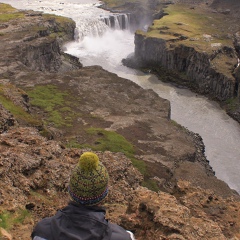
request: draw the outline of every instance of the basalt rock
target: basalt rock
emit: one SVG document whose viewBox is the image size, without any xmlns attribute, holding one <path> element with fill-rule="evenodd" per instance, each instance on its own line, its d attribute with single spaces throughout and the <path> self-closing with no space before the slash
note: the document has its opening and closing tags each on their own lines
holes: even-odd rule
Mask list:
<svg viewBox="0 0 240 240">
<path fill-rule="evenodd" d="M 54 18 L 53 16 L 40 13 L 35 14 L 31 11 L 18 11 L 23 16 L 21 20 L 17 19 L 13 19 L 11 20 L 1 28 L 1 35 L 0 58 L 1 62 L 0 69 L 0 76 L 7 78 L 14 74 L 18 73 L 21 75 L 21 71 L 36 70 L 43 72 L 48 71 L 54 72 L 59 71 L 65 71 L 69 69 L 76 69 L 82 67 L 77 58 L 62 53 L 61 47 L 63 42 L 74 40 L 74 34 L 75 24 L 72 20 L 61 17 Z M 11 44 L 8 44 L 10 40 Z"/>
<path fill-rule="evenodd" d="M 197 52 L 194 48 L 183 45 L 183 44 L 175 46 L 174 43 L 170 44 L 163 39 L 151 37 L 146 37 L 141 33 L 135 33 L 135 57 L 137 62 L 143 67 L 153 68 L 157 71 L 157 67 L 163 67 L 171 71 L 176 71 L 180 73 L 182 72 L 186 74 L 186 78 L 180 78 L 175 80 L 180 84 L 190 86 L 196 89 L 201 93 L 210 95 L 216 99 L 222 101 L 234 97 L 236 81 L 232 76 L 223 74 L 215 69 L 214 61 L 223 54 L 228 58 L 230 62 L 234 59 L 237 63 L 237 57 L 233 48 L 225 48 L 219 49 L 213 56 L 203 52 Z"/>
<path fill-rule="evenodd" d="M 164 18 L 153 22 L 147 32 L 139 31 L 135 32 L 135 54 L 122 61 L 126 65 L 135 68 L 139 68 L 146 69 L 158 75 L 161 80 L 175 83 L 179 85 L 186 86 L 195 91 L 216 100 L 221 103 L 224 109 L 235 119 L 239 121 L 239 104 L 235 100 L 233 105 L 231 100 L 240 98 L 239 87 L 239 37 L 238 18 L 235 14 L 231 14 L 227 17 L 223 17 L 220 12 L 213 12 L 213 7 L 229 6 L 230 4 L 225 1 L 184 1 L 178 1 L 173 5 L 177 6 L 175 10 L 180 6 L 188 11 L 190 15 L 196 13 L 197 17 L 200 12 L 211 18 L 221 19 L 225 29 L 221 31 L 222 25 L 218 26 L 216 22 L 210 21 L 209 25 L 215 26 L 212 31 L 217 31 L 217 34 L 206 34 L 207 30 L 203 28 L 201 33 L 197 31 L 198 38 L 190 37 L 189 34 L 194 32 L 194 27 L 188 30 L 188 23 L 184 22 L 173 22 L 168 25 L 168 21 L 164 22 Z M 234 2 L 235 8 L 239 7 L 239 3 Z M 231 7 L 231 11 L 234 11 L 234 7 Z M 199 23 L 202 20 L 196 18 Z M 221 43 L 223 37 L 225 43 Z M 224 32 L 222 38 L 219 36 Z"/>
</svg>

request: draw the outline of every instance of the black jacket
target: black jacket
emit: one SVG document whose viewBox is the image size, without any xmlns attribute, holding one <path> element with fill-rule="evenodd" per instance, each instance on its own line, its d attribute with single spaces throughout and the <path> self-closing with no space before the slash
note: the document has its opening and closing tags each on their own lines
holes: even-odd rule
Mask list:
<svg viewBox="0 0 240 240">
<path fill-rule="evenodd" d="M 98 207 L 86 207 L 77 204 L 71 201 L 68 206 L 61 210 L 56 213 L 53 217 L 45 218 L 38 223 L 34 229 L 32 233 L 31 237 L 38 236 L 44 238 L 48 240 L 131 240 L 130 235 L 121 227 L 115 224 L 108 222 L 105 218 L 105 209 Z"/>
</svg>

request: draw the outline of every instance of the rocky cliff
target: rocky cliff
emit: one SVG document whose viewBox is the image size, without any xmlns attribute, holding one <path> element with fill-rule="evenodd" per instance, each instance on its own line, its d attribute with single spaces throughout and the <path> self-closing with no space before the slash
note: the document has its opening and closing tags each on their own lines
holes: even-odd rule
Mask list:
<svg viewBox="0 0 240 240">
<path fill-rule="evenodd" d="M 217 65 L 223 56 L 227 62 L 233 66 L 237 64 L 237 56 L 232 48 L 223 47 L 213 54 L 215 55 L 210 55 L 205 52 L 200 52 L 195 50 L 194 47 L 187 46 L 183 44 L 174 44 L 176 39 L 173 35 L 173 39 L 167 40 L 149 36 L 149 37 L 138 31 L 135 35 L 135 56 L 142 66 L 152 68 L 157 70 L 158 66 L 164 67 L 170 71 L 176 71 L 180 73 L 178 79 L 174 80 L 183 85 L 191 86 L 193 88 L 197 90 L 201 93 L 210 95 L 216 99 L 222 101 L 228 99 L 233 98 L 236 92 L 235 85 L 236 87 L 236 81 L 230 73 L 223 73 L 219 71 Z M 181 77 L 181 73 L 186 76 Z M 232 67 L 232 73 L 234 70 Z"/>
<path fill-rule="evenodd" d="M 124 63 L 129 66 L 147 68 L 152 70 L 159 75 L 159 78 L 165 81 L 170 81 L 182 85 L 187 86 L 194 90 L 210 97 L 222 103 L 231 102 L 228 109 L 230 114 L 239 121 L 239 106 L 237 103 L 240 97 L 238 92 L 239 80 L 238 74 L 239 70 L 238 60 L 239 58 L 239 41 L 238 36 L 239 30 L 238 19 L 232 6 L 226 14 L 226 7 L 232 4 L 221 4 L 222 1 L 207 1 L 199 3 L 189 2 L 182 0 L 170 5 L 164 10 L 166 15 L 160 19 L 154 21 L 147 32 L 141 31 L 137 31 L 135 35 L 135 56 L 131 59 L 125 60 Z"/>
<path fill-rule="evenodd" d="M 160 98 L 152 91 L 143 89 L 131 82 L 96 66 L 82 68 L 76 59 L 61 52 L 61 43 L 72 38 L 74 23 L 68 19 L 31 12 L 20 11 L 1 4 L 0 50 L 0 153 L 0 239 L 30 239 L 31 230 L 36 222 L 43 217 L 50 216 L 66 204 L 69 198 L 66 191 L 70 171 L 75 166 L 81 153 L 87 150 L 95 150 L 110 173 L 110 194 L 105 204 L 109 219 L 133 231 L 138 239 L 240 239 L 239 227 L 240 219 L 239 206 L 240 202 L 239 195 L 233 191 L 223 182 L 216 178 L 205 156 L 201 137 L 186 130 L 170 119 L 170 105 L 168 101 Z"/>
</svg>

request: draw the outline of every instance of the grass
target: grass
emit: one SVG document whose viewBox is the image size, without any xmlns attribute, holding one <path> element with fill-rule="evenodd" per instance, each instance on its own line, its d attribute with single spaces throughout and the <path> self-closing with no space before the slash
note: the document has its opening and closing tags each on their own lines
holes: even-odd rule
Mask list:
<svg viewBox="0 0 240 240">
<path fill-rule="evenodd" d="M 121 135 L 117 133 L 112 131 L 108 131 L 100 128 L 95 128 L 91 127 L 86 130 L 86 132 L 94 137 L 94 144 L 80 144 L 78 143 L 74 140 L 70 140 L 68 144 L 67 143 L 67 147 L 82 148 L 90 148 L 95 151 L 102 151 L 121 152 L 125 154 L 131 161 L 134 167 L 137 168 L 142 175 L 145 176 L 142 185 L 152 190 L 157 192 L 159 189 L 156 182 L 155 181 L 148 178 L 148 175 L 146 163 L 142 160 L 139 160 L 134 157 L 135 151 L 134 146 Z"/>
<path fill-rule="evenodd" d="M 44 14 L 43 17 L 45 20 L 50 20 L 54 19 L 57 23 L 62 24 L 68 23 L 72 23 L 73 21 L 72 19 L 65 17 L 52 14 Z"/>
<path fill-rule="evenodd" d="M 234 48 L 232 40 L 229 36 L 230 32 L 229 24 L 225 15 L 213 12 L 203 8 L 191 9 L 189 5 L 179 4 L 170 4 L 164 11 L 169 14 L 160 19 L 154 20 L 153 24 L 149 28 L 147 32 L 139 30 L 135 33 L 147 38 L 158 38 L 163 40 L 166 44 L 166 48 L 171 49 L 175 48 L 181 45 L 192 48 L 201 53 L 212 55 L 220 47 L 226 46 Z M 221 73 L 231 78 L 233 69 L 228 66 L 235 66 L 237 60 L 228 54 L 218 54 L 210 63 L 211 67 Z"/>
<path fill-rule="evenodd" d="M 121 135 L 115 132 L 102 129 L 98 128 L 91 128 L 87 129 L 87 133 L 94 135 L 98 137 L 96 141 L 95 140 L 95 145 L 91 146 L 92 149 L 98 151 L 104 151 L 119 152 L 123 152 L 126 156 L 131 157 L 134 153 L 134 149 L 133 145 L 129 142 Z"/>
<path fill-rule="evenodd" d="M 16 120 L 19 120 L 31 125 L 36 126 L 38 126 L 42 124 L 41 121 L 40 121 L 35 118 L 30 114 L 26 112 L 23 108 L 14 104 L 12 100 L 7 98 L 4 94 L 4 88 L 1 84 L 0 87 L 0 101 L 4 108 L 5 108 L 13 115 Z"/>
<path fill-rule="evenodd" d="M 7 22 L 14 19 L 23 18 L 25 16 L 24 13 L 18 11 L 14 8 L 8 4 L 6 4 L 0 3 L 0 23 Z"/>
<path fill-rule="evenodd" d="M 86 129 L 86 133 L 88 133 L 94 139 L 94 143 L 92 144 L 79 144 L 74 140 L 70 140 L 66 147 L 88 148 L 90 148 L 95 151 L 103 151 L 120 152 L 124 153 L 127 156 L 131 158 L 134 154 L 135 150 L 134 151 L 134 146 L 129 142 L 121 135 L 113 131 L 108 131 L 104 129 L 100 128 L 95 128 L 91 127 L 91 128 Z"/>
<path fill-rule="evenodd" d="M 152 26 L 149 29 L 146 35 L 148 37 L 156 37 L 161 38 L 165 40 L 174 40 L 179 38 L 179 36 L 184 36 L 188 39 L 180 41 L 190 46 L 198 48 L 205 51 L 211 50 L 211 43 L 212 41 L 220 43 L 224 45 L 232 45 L 231 39 L 228 38 L 222 31 L 224 20 L 224 16 L 220 14 L 215 14 L 199 9 L 196 11 L 191 9 L 187 6 L 179 4 L 173 4 L 166 7 L 165 12 L 169 14 L 160 19 L 154 21 Z M 203 36 L 204 34 L 214 36 L 214 39 L 211 41 L 207 41 Z"/>
<path fill-rule="evenodd" d="M 108 7 L 114 7 L 124 5 L 125 3 L 134 2 L 132 3 L 136 2 L 140 2 L 136 0 L 103 0 L 104 3 L 108 5 Z"/>
<path fill-rule="evenodd" d="M 142 184 L 142 186 L 147 188 L 153 191 L 158 192 L 159 190 L 159 188 L 156 181 L 152 179 L 145 179 Z"/>
<path fill-rule="evenodd" d="M 47 114 L 46 122 L 48 123 L 52 123 L 57 127 L 71 127 L 74 120 L 77 115 L 72 109 L 70 106 L 73 104 L 67 100 L 70 98 L 70 94 L 66 91 L 61 91 L 57 86 L 51 85 L 44 85 L 40 86 L 36 86 L 33 90 L 28 90 L 27 92 L 30 98 L 30 103 L 34 106 L 36 106 L 44 110 Z"/>
<path fill-rule="evenodd" d="M 69 28 L 69 24 L 75 24 L 73 20 L 69 18 L 64 17 L 51 14 L 44 14 L 43 17 L 44 20 L 47 21 L 51 21 L 53 18 L 56 23 L 57 27 L 57 29 L 55 25 L 53 28 L 51 28 L 47 29 L 51 32 L 49 36 L 51 38 L 63 38 L 66 34 Z"/>
<path fill-rule="evenodd" d="M 66 146 L 66 147 L 77 148 L 90 148 L 95 151 L 102 151 L 121 152 L 125 154 L 126 156 L 130 158 L 134 166 L 135 167 L 144 175 L 146 172 L 146 164 L 144 161 L 134 158 L 135 151 L 134 146 L 121 135 L 113 131 L 108 131 L 104 129 L 91 127 L 91 128 L 86 129 L 86 132 L 94 138 L 94 143 L 92 144 L 86 143 L 88 144 L 81 144 L 77 143 L 74 139 L 70 140 Z"/>
<path fill-rule="evenodd" d="M 25 209 L 18 209 L 17 211 L 12 213 L 13 212 L 5 211 L 0 214 L 0 227 L 4 229 L 8 230 L 14 227 L 14 225 L 22 225 L 26 219 L 30 219 L 31 217 L 31 215 L 29 211 Z"/>
</svg>

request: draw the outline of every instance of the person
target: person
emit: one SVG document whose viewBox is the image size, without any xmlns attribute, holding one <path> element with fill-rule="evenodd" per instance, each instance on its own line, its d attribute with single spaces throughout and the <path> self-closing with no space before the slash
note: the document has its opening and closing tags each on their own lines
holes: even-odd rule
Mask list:
<svg viewBox="0 0 240 240">
<path fill-rule="evenodd" d="M 67 206 L 61 210 L 57 211 L 56 215 L 41 220 L 34 228 L 31 235 L 33 240 L 130 240 L 135 238 L 132 232 L 127 231 L 119 225 L 109 222 L 105 217 L 105 211 L 101 204 L 106 197 L 108 193 L 109 176 L 106 168 L 100 161 L 97 155 L 91 152 L 86 152 L 81 155 L 78 163 L 71 173 L 68 190 L 71 200 Z"/>
</svg>

